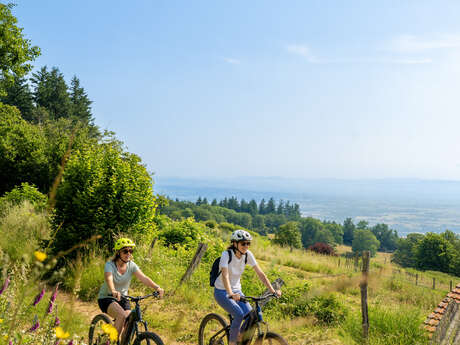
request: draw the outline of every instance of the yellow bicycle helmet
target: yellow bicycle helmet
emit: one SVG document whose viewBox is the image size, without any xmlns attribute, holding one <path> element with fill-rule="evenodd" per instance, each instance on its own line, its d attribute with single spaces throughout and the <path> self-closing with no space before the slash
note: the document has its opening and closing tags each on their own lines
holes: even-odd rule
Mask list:
<svg viewBox="0 0 460 345">
<path fill-rule="evenodd" d="M 121 238 L 116 241 L 114 246 L 114 250 L 117 251 L 125 247 L 130 247 L 134 248 L 136 246 L 134 242 L 131 239 L 127 238 Z"/>
</svg>

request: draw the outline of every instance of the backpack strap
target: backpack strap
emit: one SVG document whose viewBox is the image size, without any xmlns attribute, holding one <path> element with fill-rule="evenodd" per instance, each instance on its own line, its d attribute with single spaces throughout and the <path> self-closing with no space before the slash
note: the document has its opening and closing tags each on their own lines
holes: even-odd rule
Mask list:
<svg viewBox="0 0 460 345">
<path fill-rule="evenodd" d="M 228 263 L 229 265 L 232 260 L 232 250 L 230 249 L 227 250 L 229 257 Z"/>
<path fill-rule="evenodd" d="M 245 266 L 247 264 L 248 256 L 247 251 L 245 254 Z"/>
</svg>

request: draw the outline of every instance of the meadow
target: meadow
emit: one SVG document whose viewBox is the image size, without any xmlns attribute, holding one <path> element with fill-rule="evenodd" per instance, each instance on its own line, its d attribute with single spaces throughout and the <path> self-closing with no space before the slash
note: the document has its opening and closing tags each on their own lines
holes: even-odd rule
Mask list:
<svg viewBox="0 0 460 345">
<path fill-rule="evenodd" d="M 95 245 L 90 245 L 72 260 L 67 260 L 65 269 L 57 269 L 53 257 L 41 257 L 40 253 L 46 256 L 47 250 L 43 245 L 52 235 L 44 213 L 35 209 L 27 202 L 4 211 L 0 224 L 2 235 L 0 239 L 1 285 L 8 279 L 9 283 L 0 296 L 0 344 L 55 344 L 57 334 L 61 343 L 86 344 L 90 319 L 98 313 L 96 297 L 103 280 L 103 265 L 111 256 Z M 342 256 L 325 256 L 298 249 L 283 248 L 272 244 L 269 238 L 255 234 L 255 239 L 251 248 L 260 265 L 271 280 L 281 277 L 285 283 L 282 297 L 267 304 L 264 310 L 264 316 L 271 329 L 285 337 L 289 344 L 362 344 L 359 283 L 362 276 L 358 265 Z M 144 272 L 165 289 L 165 299 L 147 301 L 144 315 L 151 328 L 160 335 L 166 344 L 196 344 L 198 327 L 202 318 L 211 311 L 226 315 L 215 303 L 209 285 L 209 272 L 212 262 L 225 247 L 231 230 L 210 227 L 190 220 L 179 222 L 163 219 L 163 226 L 170 228 L 191 224 L 203 234 L 180 245 L 168 245 L 161 237 L 151 249 L 152 233 L 140 235 L 135 239 L 137 244 L 134 259 Z M 446 294 L 451 279 L 456 285 L 458 278 L 435 272 L 418 272 L 428 281 L 434 277 L 440 284 L 436 289 L 421 285 L 416 286 L 405 271 L 392 264 L 388 253 L 379 253 L 371 261 L 368 292 L 370 325 L 369 344 L 427 344 L 428 340 L 422 326 L 424 320 Z M 195 252 L 199 242 L 207 242 L 209 248 L 190 280 L 179 286 L 179 282 Z M 243 290 L 250 295 L 259 295 L 265 290 L 249 267 L 243 275 Z M 146 289 L 133 279 L 131 295 L 147 293 Z M 351 250 L 345 245 L 337 248 L 340 254 Z M 57 290 L 57 300 L 51 303 L 54 294 Z"/>
</svg>

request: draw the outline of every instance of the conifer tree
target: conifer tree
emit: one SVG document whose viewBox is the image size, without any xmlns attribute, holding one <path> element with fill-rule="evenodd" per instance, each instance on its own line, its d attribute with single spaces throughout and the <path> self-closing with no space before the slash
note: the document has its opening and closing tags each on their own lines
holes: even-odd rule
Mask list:
<svg viewBox="0 0 460 345">
<path fill-rule="evenodd" d="M 74 76 L 71 81 L 70 94 L 71 107 L 71 111 L 72 117 L 76 118 L 86 124 L 92 124 L 93 120 L 91 109 L 91 105 L 92 101 L 90 101 L 84 89 L 80 86 L 80 82 L 78 78 Z"/>
</svg>

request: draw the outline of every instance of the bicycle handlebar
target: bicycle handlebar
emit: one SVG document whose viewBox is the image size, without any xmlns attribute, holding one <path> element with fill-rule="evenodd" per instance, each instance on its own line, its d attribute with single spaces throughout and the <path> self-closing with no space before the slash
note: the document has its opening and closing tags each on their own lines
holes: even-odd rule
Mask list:
<svg viewBox="0 0 460 345">
<path fill-rule="evenodd" d="M 152 293 L 147 295 L 143 296 L 134 297 L 129 295 L 121 295 L 121 297 L 129 300 L 134 302 L 138 302 L 139 301 L 147 298 L 152 297 L 158 298 L 159 296 L 159 292 L 156 291 Z M 110 296 L 112 296 L 112 294 L 107 294 Z"/>
<path fill-rule="evenodd" d="M 278 295 L 275 293 L 269 293 L 271 294 L 262 297 L 244 296 L 245 297 L 241 296 L 240 299 L 240 301 L 245 302 L 251 301 L 255 302 L 259 302 L 273 297 L 278 298 Z M 231 296 L 230 296 L 227 298 L 231 298 Z"/>
</svg>

